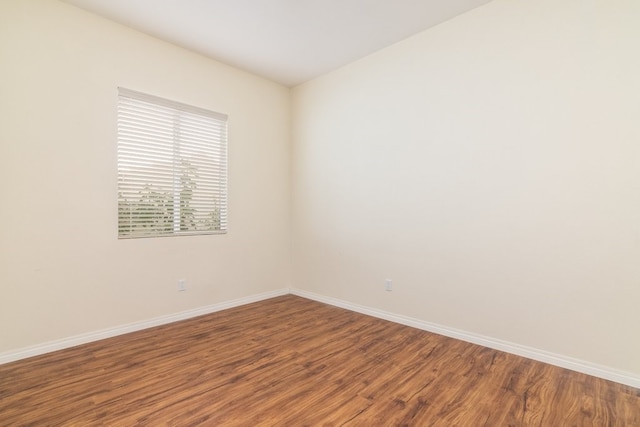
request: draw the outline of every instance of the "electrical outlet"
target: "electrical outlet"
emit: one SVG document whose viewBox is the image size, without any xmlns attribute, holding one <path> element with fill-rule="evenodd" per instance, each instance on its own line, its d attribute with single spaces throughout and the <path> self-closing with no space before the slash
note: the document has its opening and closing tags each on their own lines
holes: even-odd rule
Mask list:
<svg viewBox="0 0 640 427">
<path fill-rule="evenodd" d="M 187 290 L 186 283 L 186 279 L 181 279 L 179 280 L 178 281 L 178 291 L 185 291 Z"/>
<path fill-rule="evenodd" d="M 390 292 L 391 292 L 393 288 L 393 284 L 391 279 L 386 279 L 385 282 L 385 291 Z"/>
</svg>

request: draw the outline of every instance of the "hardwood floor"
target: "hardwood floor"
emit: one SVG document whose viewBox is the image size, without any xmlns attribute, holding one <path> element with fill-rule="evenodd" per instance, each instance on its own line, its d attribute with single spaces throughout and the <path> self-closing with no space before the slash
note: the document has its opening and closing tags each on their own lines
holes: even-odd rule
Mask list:
<svg viewBox="0 0 640 427">
<path fill-rule="evenodd" d="M 640 426 L 640 390 L 474 345 L 289 295 L 0 366 L 0 426 L 106 425 L 111 426 L 160 425 L 187 426 L 203 425 L 220 426 L 402 426 Z"/>
</svg>

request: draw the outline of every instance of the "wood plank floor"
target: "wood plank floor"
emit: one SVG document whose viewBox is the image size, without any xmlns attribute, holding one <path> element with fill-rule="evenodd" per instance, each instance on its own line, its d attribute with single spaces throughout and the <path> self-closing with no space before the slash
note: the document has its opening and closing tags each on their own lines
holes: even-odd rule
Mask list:
<svg viewBox="0 0 640 427">
<path fill-rule="evenodd" d="M 330 306 L 289 295 L 0 366 L 0 426 L 95 426 L 169 425 L 174 426 L 306 426 L 640 426 L 640 390 Z"/>
</svg>

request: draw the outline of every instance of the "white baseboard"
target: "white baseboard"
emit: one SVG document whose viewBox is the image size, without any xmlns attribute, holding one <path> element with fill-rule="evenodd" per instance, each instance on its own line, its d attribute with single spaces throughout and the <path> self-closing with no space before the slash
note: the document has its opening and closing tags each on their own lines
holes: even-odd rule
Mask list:
<svg viewBox="0 0 640 427">
<path fill-rule="evenodd" d="M 246 297 L 189 310 L 177 313 L 106 329 L 52 341 L 11 351 L 0 353 L 0 364 L 3 364 L 71 347 L 153 327 L 199 316 L 279 296 L 285 295 L 289 293 L 289 288 L 262 293 Z"/>
<path fill-rule="evenodd" d="M 513 354 L 634 387 L 640 389 L 640 376 L 608 367 L 537 349 L 436 324 L 356 304 L 346 301 L 298 289 L 289 289 L 285 288 L 185 311 L 103 330 L 92 332 L 6 352 L 0 354 L 0 364 L 3 364 L 116 336 L 223 310 L 291 293 L 298 296 L 401 324 Z"/>
<path fill-rule="evenodd" d="M 448 327 L 372 308 L 298 289 L 291 289 L 289 293 L 302 297 L 397 323 L 409 326 L 430 332 L 513 354 L 553 365 L 637 388 L 640 388 L 640 376 L 627 372 L 569 357 L 493 338 Z"/>
</svg>

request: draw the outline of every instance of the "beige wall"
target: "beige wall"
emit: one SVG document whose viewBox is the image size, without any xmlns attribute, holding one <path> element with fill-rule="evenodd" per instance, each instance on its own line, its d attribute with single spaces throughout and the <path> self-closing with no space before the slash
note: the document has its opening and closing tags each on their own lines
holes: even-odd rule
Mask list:
<svg viewBox="0 0 640 427">
<path fill-rule="evenodd" d="M 290 90 L 102 19 L 71 6 L 52 0 L 1 0 L 0 11 L 0 219 L 0 352 L 166 315 L 283 288 L 289 287 L 289 174 Z M 116 107 L 118 85 L 229 114 L 229 231 L 227 235 L 128 240 L 117 240 Z M 177 292 L 177 279 L 187 278 L 188 292 Z"/>
<path fill-rule="evenodd" d="M 293 283 L 300 289 L 640 375 L 640 179 L 640 2 L 603 0 L 498 0 L 293 90 Z M 382 290 L 387 277 L 395 282 L 392 293 Z"/>
</svg>

